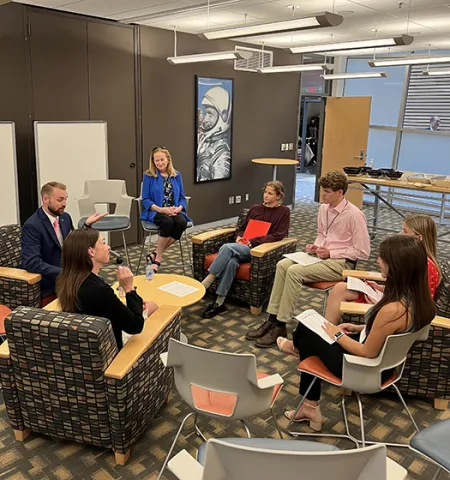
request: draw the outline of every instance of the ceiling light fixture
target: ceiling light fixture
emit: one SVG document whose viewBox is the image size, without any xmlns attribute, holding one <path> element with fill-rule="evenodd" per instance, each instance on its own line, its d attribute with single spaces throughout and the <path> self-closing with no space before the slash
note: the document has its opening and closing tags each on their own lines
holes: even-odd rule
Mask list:
<svg viewBox="0 0 450 480">
<path fill-rule="evenodd" d="M 432 64 L 445 63 L 450 62 L 450 56 L 446 55 L 442 55 L 440 56 L 413 56 L 407 57 L 388 60 L 377 60 L 368 62 L 369 66 L 374 67 L 397 66 L 409 65 Z"/>
<path fill-rule="evenodd" d="M 401 35 L 401 36 L 382 39 L 377 39 L 345 42 L 303 46 L 291 47 L 290 51 L 295 54 L 310 53 L 328 52 L 339 51 L 368 48 L 374 48 L 409 45 L 413 42 L 414 37 L 407 35 Z"/>
<path fill-rule="evenodd" d="M 296 72 L 311 71 L 332 70 L 334 65 L 323 63 L 321 64 L 306 64 L 292 65 L 278 66 L 266 67 L 258 68 L 258 73 L 264 73 L 262 74 L 273 73 L 279 73 Z"/>
<path fill-rule="evenodd" d="M 385 72 L 364 72 L 358 73 L 346 73 L 326 74 L 320 75 L 326 80 L 334 80 L 355 79 L 380 78 L 384 78 L 388 76 Z"/>
<path fill-rule="evenodd" d="M 173 65 L 193 63 L 197 63 L 215 61 L 231 60 L 242 59 L 247 59 L 252 56 L 252 52 L 240 51 L 224 51 L 222 52 L 216 52 L 188 55 L 168 57 L 167 61 Z"/>
<path fill-rule="evenodd" d="M 449 75 L 450 77 L 450 69 L 446 68 L 448 69 L 440 69 L 428 70 L 421 73 L 426 76 L 434 76 Z"/>
<path fill-rule="evenodd" d="M 249 37 L 254 36 L 272 34 L 317 28 L 337 26 L 343 22 L 343 16 L 328 12 L 310 16 L 292 19 L 284 21 L 252 25 L 247 25 L 217 30 L 207 31 L 198 35 L 201 37 L 210 40 L 229 38 Z"/>
</svg>

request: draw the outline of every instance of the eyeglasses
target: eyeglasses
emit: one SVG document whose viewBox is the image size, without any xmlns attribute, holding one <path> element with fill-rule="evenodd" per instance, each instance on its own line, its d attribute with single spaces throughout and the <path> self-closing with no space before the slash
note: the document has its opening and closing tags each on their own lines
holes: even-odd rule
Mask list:
<svg viewBox="0 0 450 480">
<path fill-rule="evenodd" d="M 165 146 L 157 146 L 153 147 L 151 152 L 153 153 L 155 151 L 159 149 L 162 149 L 167 150 L 167 147 Z"/>
</svg>

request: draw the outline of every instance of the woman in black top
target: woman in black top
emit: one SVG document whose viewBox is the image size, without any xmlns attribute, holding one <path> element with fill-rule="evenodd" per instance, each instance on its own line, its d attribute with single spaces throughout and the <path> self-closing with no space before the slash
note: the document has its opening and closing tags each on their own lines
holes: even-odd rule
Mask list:
<svg viewBox="0 0 450 480">
<path fill-rule="evenodd" d="M 62 311 L 72 313 L 78 313 L 106 318 L 110 320 L 119 350 L 123 347 L 122 331 L 131 334 L 136 334 L 142 331 L 144 323 L 143 311 L 146 310 L 149 317 L 158 307 L 155 302 L 144 302 L 133 287 L 133 274 L 128 267 L 118 267 L 117 274 L 119 285 L 124 290 L 126 297 L 126 306 L 122 303 L 113 290 L 98 274 L 101 267 L 109 262 L 110 248 L 97 230 L 90 228 L 83 228 L 74 231 L 65 239 L 62 250 L 62 271 L 57 280 L 56 289 Z"/>
</svg>

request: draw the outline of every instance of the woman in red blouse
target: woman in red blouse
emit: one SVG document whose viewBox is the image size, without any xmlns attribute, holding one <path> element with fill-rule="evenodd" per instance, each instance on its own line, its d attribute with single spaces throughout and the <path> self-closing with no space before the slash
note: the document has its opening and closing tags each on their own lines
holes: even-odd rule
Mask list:
<svg viewBox="0 0 450 480">
<path fill-rule="evenodd" d="M 437 260 L 437 231 L 435 223 L 431 217 L 427 215 L 412 215 L 405 218 L 402 225 L 401 235 L 405 235 L 414 236 L 423 242 L 428 258 L 428 285 L 433 299 L 441 278 L 441 272 Z M 377 303 L 364 294 L 347 289 L 347 282 L 339 282 L 332 290 L 328 298 L 325 317 L 331 323 L 338 325 L 341 321 L 340 302 Z M 277 341 L 280 350 L 299 356 L 295 350 L 292 342 L 280 336 Z M 384 291 L 384 285 L 379 285 L 375 282 L 366 282 L 371 286 L 380 291 Z"/>
</svg>

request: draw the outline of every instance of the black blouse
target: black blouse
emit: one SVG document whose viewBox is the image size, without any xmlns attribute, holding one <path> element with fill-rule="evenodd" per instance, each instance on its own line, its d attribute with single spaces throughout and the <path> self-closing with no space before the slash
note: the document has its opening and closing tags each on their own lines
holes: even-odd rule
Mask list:
<svg viewBox="0 0 450 480">
<path fill-rule="evenodd" d="M 78 293 L 78 300 L 79 308 L 77 313 L 101 317 L 110 320 L 119 350 L 123 347 L 122 336 L 122 331 L 131 334 L 137 334 L 141 332 L 144 326 L 143 309 L 143 300 L 134 290 L 126 294 L 126 305 L 118 298 L 113 290 L 103 279 L 91 272 L 81 286 Z"/>
</svg>

